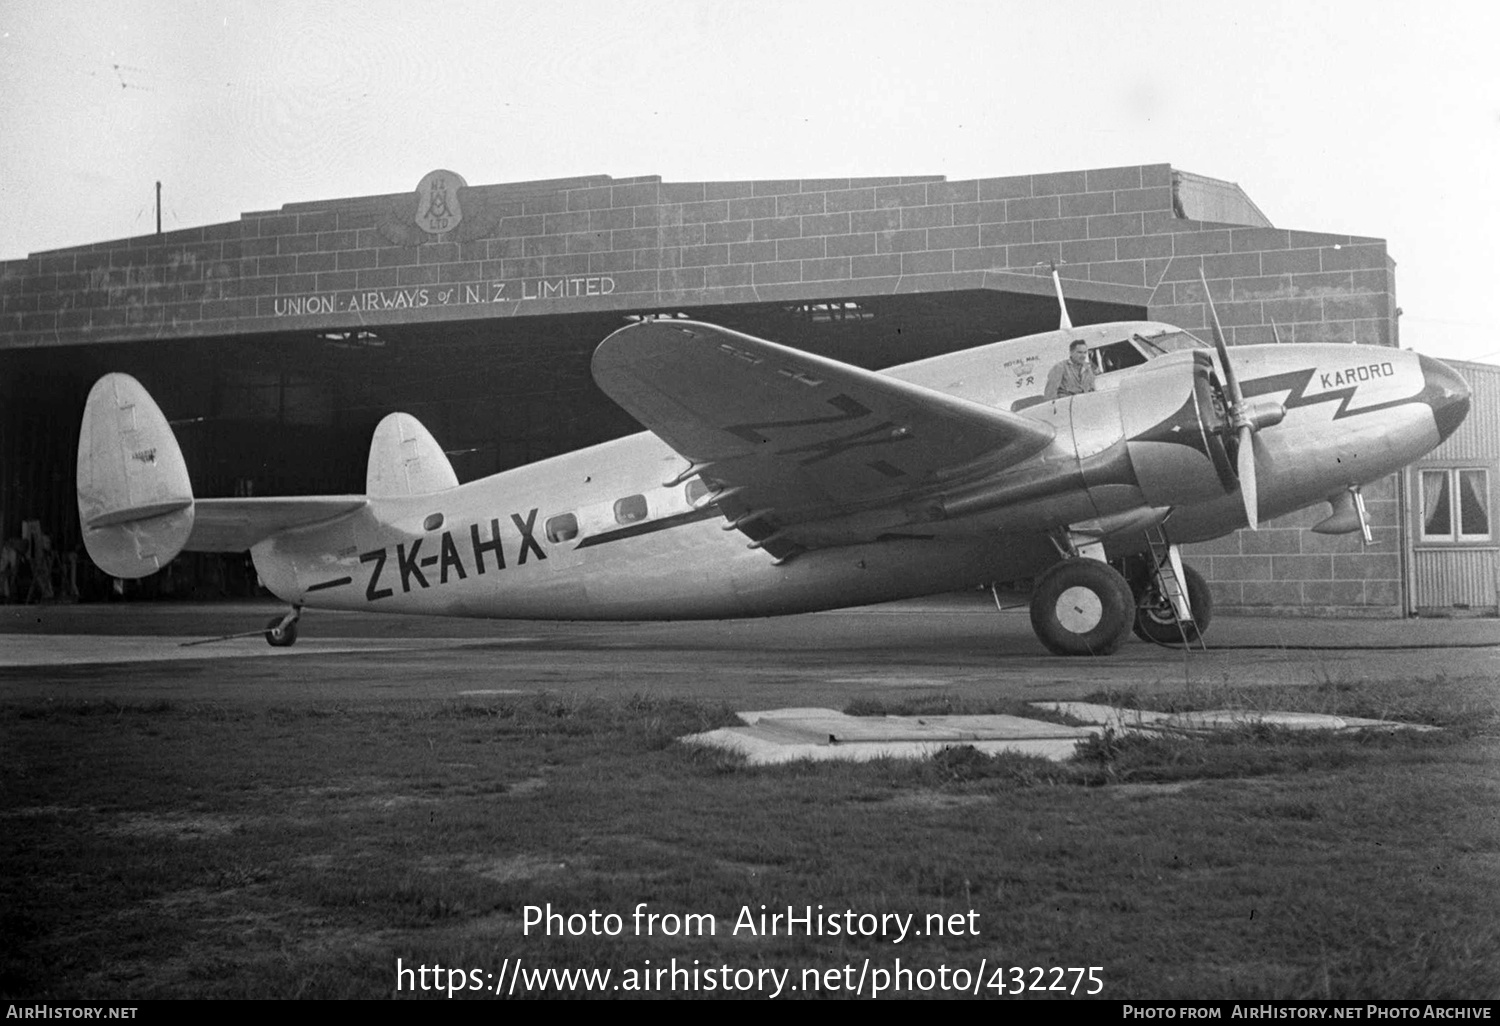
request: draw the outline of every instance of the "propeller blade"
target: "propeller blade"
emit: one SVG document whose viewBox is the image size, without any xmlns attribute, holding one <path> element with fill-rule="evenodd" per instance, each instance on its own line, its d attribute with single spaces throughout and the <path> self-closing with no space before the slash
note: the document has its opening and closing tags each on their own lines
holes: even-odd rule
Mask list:
<svg viewBox="0 0 1500 1026">
<path fill-rule="evenodd" d="M 1239 441 L 1237 459 L 1237 473 L 1249 530 L 1258 530 L 1258 491 L 1256 477 L 1256 465 L 1253 442 L 1253 429 L 1248 423 L 1239 429 Z"/>
<path fill-rule="evenodd" d="M 1203 287 L 1215 344 L 1224 372 L 1226 389 L 1232 404 L 1237 408 L 1243 406 L 1243 395 L 1229 357 L 1226 343 L 1204 272 L 1200 266 L 1200 280 Z"/>
</svg>

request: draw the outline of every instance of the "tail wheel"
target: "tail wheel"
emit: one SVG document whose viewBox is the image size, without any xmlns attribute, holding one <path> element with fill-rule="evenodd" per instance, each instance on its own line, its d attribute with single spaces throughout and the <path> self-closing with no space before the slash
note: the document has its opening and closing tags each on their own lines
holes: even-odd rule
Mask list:
<svg viewBox="0 0 1500 1026">
<path fill-rule="evenodd" d="M 273 647 L 289 647 L 296 643 L 298 635 L 298 624 L 296 618 L 284 623 L 285 617 L 277 616 L 268 622 L 264 635 L 267 642 Z"/>
<path fill-rule="evenodd" d="M 1136 604 L 1129 585 L 1123 576 L 1103 562 L 1085 558 L 1073 558 L 1053 566 L 1038 582 L 1033 592 L 1030 609 L 1033 628 L 1040 641 L 1055 654 L 1071 656 L 1104 656 L 1118 650 L 1130 632 L 1136 613 Z"/>
<path fill-rule="evenodd" d="M 1192 623 L 1177 624 L 1170 600 L 1161 590 L 1155 574 L 1150 572 L 1145 575 L 1136 595 L 1137 608 L 1133 630 L 1137 637 L 1156 644 L 1167 645 L 1196 644 L 1207 629 L 1212 617 L 1212 597 L 1208 585 L 1200 573 L 1191 567 L 1184 566 L 1184 577 L 1192 618 Z"/>
</svg>

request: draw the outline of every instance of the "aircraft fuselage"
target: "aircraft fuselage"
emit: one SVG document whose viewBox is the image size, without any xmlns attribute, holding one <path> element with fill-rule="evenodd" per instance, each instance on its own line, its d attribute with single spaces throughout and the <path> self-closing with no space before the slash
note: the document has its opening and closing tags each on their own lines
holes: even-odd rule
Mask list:
<svg viewBox="0 0 1500 1026">
<path fill-rule="evenodd" d="M 851 510 L 836 546 L 811 545 L 793 558 L 779 561 L 728 526 L 696 477 L 666 485 L 681 476 L 687 462 L 652 433 L 637 434 L 428 495 L 373 498 L 355 513 L 271 536 L 251 550 L 265 585 L 292 605 L 494 618 L 631 619 L 763 616 L 891 600 L 1036 575 L 1058 560 L 1048 532 L 1085 522 L 1128 523 L 1138 514 L 1169 510 L 1173 540 L 1196 542 L 1246 526 L 1238 491 L 1219 451 L 1220 413 L 1190 383 L 1195 359 L 1201 378 L 1208 355 L 1179 352 L 1102 378 L 1097 392 L 1029 407 L 1022 415 L 1054 427 L 1052 446 L 1024 464 L 992 473 L 975 466 L 962 491 L 929 503 L 919 494 L 896 509 Z M 1285 418 L 1255 435 L 1260 517 L 1273 518 L 1391 473 L 1438 445 L 1468 409 L 1463 384 L 1443 365 L 1408 351 L 1349 345 L 1236 346 L 1232 352 L 1245 395 L 1280 402 Z M 1014 376 L 1005 370 L 1003 343 L 891 369 L 890 376 L 990 405 L 1009 402 Z M 804 524 L 801 537 L 815 542 L 820 526 Z M 858 423 L 840 423 L 829 432 L 856 432 Z"/>
</svg>

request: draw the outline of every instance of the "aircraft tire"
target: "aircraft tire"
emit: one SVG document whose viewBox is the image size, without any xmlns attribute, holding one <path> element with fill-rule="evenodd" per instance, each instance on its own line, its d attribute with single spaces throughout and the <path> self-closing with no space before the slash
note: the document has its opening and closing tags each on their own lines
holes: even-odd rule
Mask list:
<svg viewBox="0 0 1500 1026">
<path fill-rule="evenodd" d="M 1135 617 L 1136 604 L 1129 585 L 1121 574 L 1101 561 L 1085 558 L 1074 558 L 1055 565 L 1040 578 L 1033 592 L 1030 608 L 1032 626 L 1039 640 L 1053 653 L 1066 656 L 1104 656 L 1116 652 L 1129 634 Z"/>
<path fill-rule="evenodd" d="M 282 623 L 283 617 L 277 616 L 268 622 L 264 636 L 269 645 L 273 647 L 289 647 L 295 644 L 298 636 L 298 622 L 294 620 L 283 627 Z"/>
<path fill-rule="evenodd" d="M 1153 575 L 1148 576 L 1136 596 L 1137 608 L 1133 629 L 1135 635 L 1143 640 L 1161 645 L 1182 645 L 1185 634 L 1187 644 L 1196 644 L 1210 625 L 1213 613 L 1211 592 L 1203 576 L 1191 567 L 1183 566 L 1189 603 L 1194 620 L 1192 624 L 1179 627 L 1173 618 L 1169 601 L 1162 595 Z"/>
</svg>

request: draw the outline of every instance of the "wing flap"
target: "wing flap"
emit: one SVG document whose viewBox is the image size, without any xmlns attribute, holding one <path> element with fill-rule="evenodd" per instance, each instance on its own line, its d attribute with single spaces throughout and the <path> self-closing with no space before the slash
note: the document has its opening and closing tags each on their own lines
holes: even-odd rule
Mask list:
<svg viewBox="0 0 1500 1026">
<path fill-rule="evenodd" d="M 1055 434 L 1049 425 L 874 372 L 708 324 L 681 320 L 654 320 L 622 328 L 603 341 L 593 356 L 592 372 L 602 390 L 690 462 L 702 466 L 704 477 L 734 490 L 733 501 L 720 503 L 730 517 L 758 510 L 757 529 L 832 518 L 905 501 L 982 467 L 987 473 L 1020 462 L 1050 444 Z"/>
<path fill-rule="evenodd" d="M 275 497 L 198 499 L 193 504 L 195 514 L 192 531 L 184 547 L 189 551 L 242 552 L 275 533 L 325 522 L 358 510 L 367 505 L 365 496 L 309 496 L 305 497 Z"/>
</svg>

